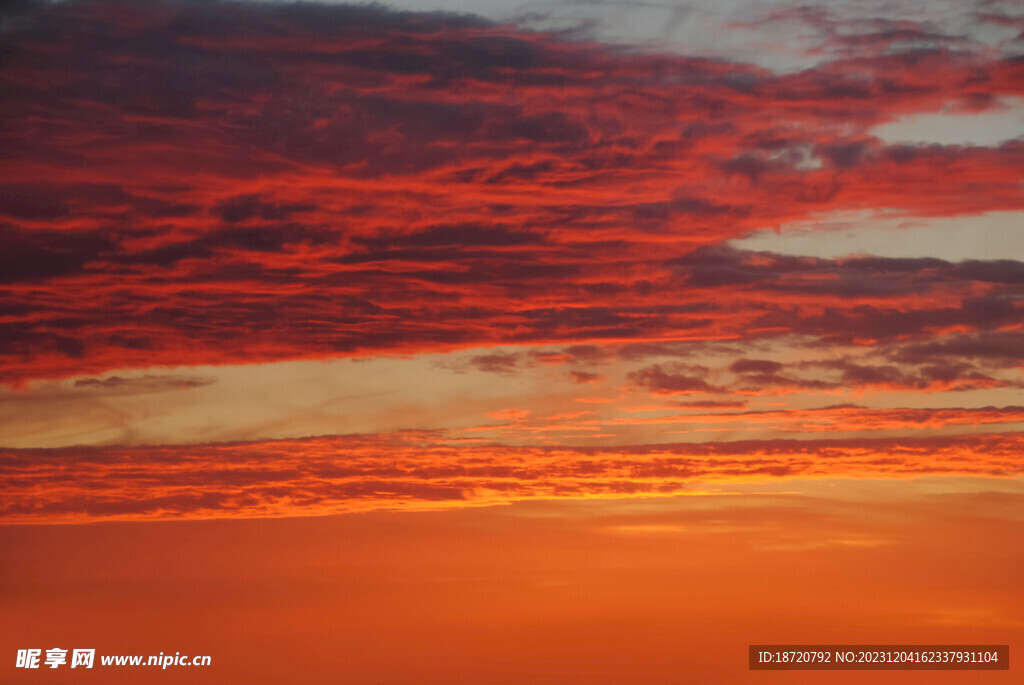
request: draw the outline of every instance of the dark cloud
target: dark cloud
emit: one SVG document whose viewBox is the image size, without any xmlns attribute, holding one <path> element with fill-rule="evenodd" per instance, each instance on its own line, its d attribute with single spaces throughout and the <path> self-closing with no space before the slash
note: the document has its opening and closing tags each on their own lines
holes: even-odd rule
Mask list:
<svg viewBox="0 0 1024 685">
<path fill-rule="evenodd" d="M 102 392 L 108 394 L 129 394 L 159 392 L 173 390 L 185 390 L 205 386 L 213 383 L 214 379 L 169 375 L 148 375 L 126 378 L 118 376 L 110 376 L 102 379 L 96 378 L 81 379 L 74 382 L 74 388 Z"/>
<path fill-rule="evenodd" d="M 628 380 L 635 385 L 648 389 L 654 394 L 661 395 L 704 393 L 722 393 L 727 391 L 723 388 L 712 386 L 703 378 L 701 372 L 706 370 L 699 367 L 680 367 L 683 371 L 679 373 L 672 372 L 676 367 L 672 367 L 667 371 L 659 364 L 632 372 L 628 376 Z"/>
<path fill-rule="evenodd" d="M 278 253 L 300 244 L 320 245 L 337 241 L 337 234 L 329 230 L 292 223 L 286 224 L 242 226 L 212 230 L 193 240 L 166 244 L 150 250 L 119 256 L 117 261 L 128 265 L 138 263 L 169 267 L 184 259 L 209 259 L 219 251 L 229 253 L 233 250 L 274 253 Z"/>
<path fill-rule="evenodd" d="M 1024 333 L 1017 331 L 987 331 L 982 333 L 950 335 L 928 341 L 894 347 L 889 349 L 890 356 L 904 363 L 935 363 L 950 358 L 969 358 L 1013 365 L 1018 365 L 1024 361 Z"/>
<path fill-rule="evenodd" d="M 780 373 L 786 366 L 782 363 L 768 360 L 746 359 L 739 359 L 729 366 L 730 371 L 740 376 L 734 391 L 742 393 L 767 394 L 778 393 L 789 390 L 796 391 L 816 392 L 832 390 L 840 386 L 836 383 L 817 379 L 807 379 L 784 375 Z"/>
<path fill-rule="evenodd" d="M 894 308 L 866 305 L 857 306 L 846 310 L 839 307 L 826 307 L 821 314 L 804 316 L 791 312 L 776 310 L 759 317 L 755 323 L 757 326 L 776 327 L 802 334 L 820 336 L 827 341 L 849 343 L 858 340 L 890 341 L 910 337 L 923 337 L 958 326 L 978 330 L 991 330 L 1020 321 L 1022 312 L 1015 299 L 1006 295 L 963 299 L 957 306 L 904 311 Z"/>
<path fill-rule="evenodd" d="M 771 374 L 779 371 L 785 366 L 781 363 L 769 360 L 739 359 L 731 364 L 729 368 L 731 372 L 745 374 L 753 373 L 760 374 Z"/>
<path fill-rule="evenodd" d="M 674 401 L 669 404 L 671 406 L 683 409 L 743 409 L 747 407 L 746 402 L 738 401 L 698 400 L 700 401 Z"/>
<path fill-rule="evenodd" d="M 543 235 L 534 231 L 516 230 L 506 225 L 458 224 L 460 225 L 436 225 L 411 233 L 404 234 L 383 232 L 379 235 L 365 237 L 359 236 L 353 237 L 353 242 L 365 246 L 372 251 L 379 252 L 378 258 L 392 257 L 397 250 L 399 258 L 416 248 L 456 247 L 461 248 L 517 246 L 535 245 L 543 242 Z M 484 251 L 477 254 L 489 254 Z"/>
<path fill-rule="evenodd" d="M 97 213 L 109 218 L 137 217 L 142 218 L 182 218 L 194 214 L 198 208 L 191 204 L 168 201 L 147 195 L 133 194 L 120 185 L 99 183 L 50 183 L 11 183 L 0 185 L 0 213 L 13 218 L 34 221 L 58 222 L 69 219 L 84 210 Z"/>
<path fill-rule="evenodd" d="M 603 375 L 586 372 L 577 371 L 573 371 L 569 373 L 571 378 L 575 383 L 584 384 L 595 383 L 603 379 Z"/>
<path fill-rule="evenodd" d="M 1002 387 L 1009 387 L 1018 384 L 1014 381 L 1000 380 L 983 373 L 972 364 L 962 361 L 934 360 L 929 364 L 918 366 L 879 364 L 864 364 L 845 359 L 805 362 L 799 366 L 830 370 L 839 374 L 838 382 L 833 386 L 854 388 L 871 387 L 890 390 L 957 391 Z"/>
<path fill-rule="evenodd" d="M 569 356 L 574 363 L 585 364 L 592 364 L 607 360 L 613 355 L 609 350 L 602 346 L 586 344 L 588 345 L 571 345 L 563 348 L 562 353 Z"/>
<path fill-rule="evenodd" d="M 0 282 L 34 281 L 82 273 L 87 264 L 112 251 L 115 246 L 114 241 L 99 232 L 82 232 L 21 229 L 8 226 L 0 228 Z"/>
<path fill-rule="evenodd" d="M 310 204 L 299 204 L 275 203 L 267 201 L 258 194 L 248 194 L 234 197 L 218 202 L 213 209 L 214 214 L 226 223 L 236 223 L 255 218 L 271 221 L 279 221 L 287 219 L 297 212 L 307 212 L 315 210 L 317 206 Z"/>
<path fill-rule="evenodd" d="M 468 364 L 482 371 L 496 373 L 510 373 L 518 368 L 522 358 L 520 354 L 496 354 L 478 355 L 470 358 Z"/>
<path fill-rule="evenodd" d="M 23 184 L 9 184 L 0 188 L 0 213 L 13 218 L 33 220 L 51 220 L 67 216 L 70 210 L 69 206 L 63 201 L 58 189 L 35 185 Z"/>
</svg>

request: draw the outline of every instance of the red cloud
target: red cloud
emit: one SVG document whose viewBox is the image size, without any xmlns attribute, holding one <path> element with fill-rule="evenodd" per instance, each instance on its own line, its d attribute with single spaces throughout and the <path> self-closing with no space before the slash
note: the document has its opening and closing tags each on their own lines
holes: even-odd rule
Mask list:
<svg viewBox="0 0 1024 685">
<path fill-rule="evenodd" d="M 871 126 L 902 115 L 970 102 L 977 110 L 1021 91 L 1024 68 L 1020 61 L 940 48 L 839 59 L 782 76 L 749 65 L 620 50 L 465 18 L 345 6 L 168 3 L 135 7 L 129 19 L 96 2 L 34 5 L 5 35 L 3 164 L 0 170 L 2 313 L 0 320 L 0 381 L 10 384 L 134 367 L 225 364 L 502 344 L 731 339 L 793 333 L 834 341 L 895 339 L 1020 327 L 1024 267 L 1016 262 L 960 264 L 808 260 L 730 251 L 721 244 L 746 232 L 834 210 L 883 208 L 947 216 L 1024 208 L 1024 144 L 1014 140 L 999 147 L 886 146 L 868 134 Z M 879 27 L 894 40 L 914 27 Z"/>
</svg>

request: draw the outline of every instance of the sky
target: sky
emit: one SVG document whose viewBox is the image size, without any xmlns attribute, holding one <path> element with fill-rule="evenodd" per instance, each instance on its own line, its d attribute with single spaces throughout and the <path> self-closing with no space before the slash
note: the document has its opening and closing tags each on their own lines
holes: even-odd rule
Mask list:
<svg viewBox="0 0 1024 685">
<path fill-rule="evenodd" d="M 121 654 L 206 649 L 216 663 L 198 682 L 283 682 L 300 662 L 305 682 L 659 682 L 691 671 L 702 682 L 745 683 L 748 643 L 1024 644 L 1021 546 L 1024 487 L 1024 5 L 1020 2 L 786 2 L 743 0 L 709 4 L 635 1 L 311 3 L 70 0 L 10 3 L 0 10 L 0 546 L 0 604 L 15 620 L 3 633 L 4 651 L 84 640 Z M 765 682 L 827 682 L 822 674 L 763 673 Z M 10 668 L 4 680 L 37 683 L 39 673 Z M 965 674 L 928 674 L 929 682 L 973 682 Z"/>
</svg>

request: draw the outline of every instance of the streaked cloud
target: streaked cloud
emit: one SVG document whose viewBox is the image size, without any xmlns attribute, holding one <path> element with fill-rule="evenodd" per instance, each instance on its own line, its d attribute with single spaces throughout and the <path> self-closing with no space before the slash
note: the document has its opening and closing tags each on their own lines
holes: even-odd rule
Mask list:
<svg viewBox="0 0 1024 685">
<path fill-rule="evenodd" d="M 8 31 L 4 75 L 7 161 L 0 206 L 3 222 L 3 382 L 20 386 L 35 379 L 109 375 L 117 369 L 245 363 L 509 345 L 664 344 L 673 340 L 753 339 L 790 334 L 837 340 L 919 337 L 1019 327 L 1023 267 L 1016 261 L 917 261 L 795 258 L 723 247 L 726 241 L 763 229 L 855 207 L 948 218 L 1022 209 L 1020 140 L 989 146 L 887 144 L 871 131 L 900 117 L 943 111 L 994 112 L 1019 91 L 1021 62 L 930 27 L 866 22 L 840 31 L 843 14 L 767 13 L 764 22 L 800 21 L 839 45 L 875 43 L 878 48 L 825 50 L 809 69 L 779 74 L 756 65 L 577 41 L 472 17 L 347 5 L 139 4 L 129 13 L 108 13 L 100 2 L 24 5 Z M 495 372 L 510 365 L 482 355 L 484 367 Z"/>
<path fill-rule="evenodd" d="M 787 478 L 917 478 L 925 476 L 1017 477 L 1024 467 L 1020 459 L 1024 432 L 903 438 L 870 438 L 743 441 L 621 446 L 613 448 L 513 446 L 490 443 L 463 445 L 440 432 L 406 432 L 387 435 L 358 435 L 261 442 L 171 446 L 0 450 L 0 468 L 3 474 L 3 519 L 8 522 L 79 522 L 88 520 L 301 516 L 376 509 L 434 509 L 541 499 L 616 498 L 684 493 L 698 483 L 741 482 Z"/>
</svg>

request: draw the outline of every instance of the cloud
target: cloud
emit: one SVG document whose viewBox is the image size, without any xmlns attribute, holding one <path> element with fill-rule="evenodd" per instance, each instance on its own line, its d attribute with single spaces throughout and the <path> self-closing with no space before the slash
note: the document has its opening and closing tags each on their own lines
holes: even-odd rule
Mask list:
<svg viewBox="0 0 1024 685">
<path fill-rule="evenodd" d="M 512 409 L 506 409 L 488 412 L 484 413 L 487 417 L 499 420 L 517 421 L 525 418 L 530 415 L 531 411 L 529 410 L 510 408 Z"/>
<path fill-rule="evenodd" d="M 854 356 L 848 354 L 836 358 L 811 360 L 786 364 L 778 361 L 741 358 L 721 370 L 672 362 L 665 365 L 657 364 L 631 372 L 626 378 L 635 386 L 648 389 L 656 396 L 682 393 L 730 393 L 736 395 L 770 395 L 779 396 L 793 393 L 834 394 L 845 392 L 883 391 L 930 392 L 961 391 L 1016 387 L 1021 385 L 1019 378 L 990 375 L 1002 370 L 997 367 L 987 374 L 978 365 L 944 355 L 922 355 L 920 349 L 912 348 L 910 352 L 896 348 L 888 354 L 898 360 L 899 364 L 878 364 L 870 352 Z M 711 376 L 722 379 L 726 370 L 733 375 L 732 381 L 712 385 L 706 380 Z"/>
<path fill-rule="evenodd" d="M 81 273 L 87 264 L 114 248 L 114 241 L 97 232 L 70 232 L 22 229 L 9 226 L 3 232 L 4 250 L 0 259 L 0 282 L 7 283 L 42 281 L 53 278 Z"/>
<path fill-rule="evenodd" d="M 683 373 L 674 373 L 670 370 L 666 371 L 661 365 L 656 365 L 632 372 L 628 376 L 629 381 L 635 385 L 649 389 L 655 395 L 691 394 L 700 393 L 726 393 L 726 388 L 712 386 L 702 377 L 693 373 L 699 374 L 708 370 L 697 367 L 687 367 L 679 365 L 674 365 L 669 369 L 680 369 Z"/>
<path fill-rule="evenodd" d="M 1019 386 L 1019 381 L 997 379 L 982 373 L 972 364 L 961 361 L 942 361 L 923 365 L 916 369 L 906 369 L 891 365 L 867 365 L 854 363 L 847 360 L 832 360 L 823 362 L 809 362 L 806 366 L 815 366 L 840 371 L 841 387 L 895 390 L 940 391 L 956 391 Z"/>
<path fill-rule="evenodd" d="M 925 342 L 921 342 L 889 348 L 888 354 L 898 361 L 909 363 L 926 363 L 952 359 L 972 358 L 985 362 L 991 362 L 1010 365 L 1019 365 L 1024 359 L 1024 333 L 1013 330 L 1005 331 L 988 331 L 975 334 L 956 334 Z"/>
<path fill-rule="evenodd" d="M 587 372 L 575 371 L 571 371 L 570 376 L 575 383 L 580 384 L 595 384 L 605 379 L 604 375 Z"/>
<path fill-rule="evenodd" d="M 790 434 L 809 433 L 848 432 L 883 430 L 936 430 L 952 427 L 997 424 L 1015 424 L 1024 421 L 1024 408 L 1018 406 L 963 408 L 872 408 L 850 404 L 839 404 L 819 408 L 801 409 L 755 410 L 720 413 L 685 414 L 650 417 L 621 417 L 599 422 L 586 422 L 593 424 L 600 423 L 606 426 L 675 426 L 706 430 L 710 427 L 722 426 L 737 432 L 756 427 Z"/>
<path fill-rule="evenodd" d="M 773 374 L 784 368 L 783 364 L 778 362 L 767 360 L 743 359 L 739 359 L 729 366 L 730 371 L 741 374 Z"/>
<path fill-rule="evenodd" d="M 287 219 L 297 212 L 307 212 L 316 210 L 316 205 L 310 204 L 276 204 L 266 200 L 258 194 L 247 194 L 238 196 L 220 201 L 213 207 L 213 213 L 223 221 L 229 223 L 238 223 L 254 218 L 278 221 Z"/>
<path fill-rule="evenodd" d="M 159 392 L 171 390 L 182 390 L 205 386 L 214 383 L 214 379 L 169 375 L 148 375 L 126 378 L 114 375 L 103 379 L 95 378 L 89 378 L 76 380 L 73 387 L 77 389 L 95 391 L 107 394 L 129 394 Z"/>
<path fill-rule="evenodd" d="M 728 249 L 724 243 L 756 230 L 851 208 L 950 217 L 1023 209 L 1024 144 L 1013 140 L 996 147 L 887 145 L 870 134 L 874 126 L 911 114 L 946 110 L 987 111 L 1018 92 L 1024 66 L 929 26 L 873 21 L 838 30 L 835 16 L 807 19 L 832 38 L 819 63 L 791 73 L 774 73 L 755 65 L 635 50 L 491 23 L 473 16 L 392 11 L 378 6 L 248 3 L 139 3 L 128 17 L 89 1 L 23 5 L 6 32 L 2 145 L 14 179 L 0 189 L 0 278 L 5 309 L 0 324 L 0 383 L 105 374 L 117 369 L 218 364 L 541 344 L 586 350 L 614 344 L 624 356 L 669 349 L 681 340 L 748 340 L 787 335 L 817 337 L 822 343 L 915 342 L 946 333 L 999 332 L 1020 323 L 1024 268 L 1020 263 L 877 259 L 817 260 Z"/>
<path fill-rule="evenodd" d="M 495 353 L 491 354 L 479 355 L 471 357 L 468 361 L 468 365 L 485 372 L 500 373 L 510 373 L 518 367 L 522 359 L 519 354 L 506 354 Z"/>
<path fill-rule="evenodd" d="M 618 446 L 614 448 L 516 447 L 497 444 L 468 447 L 446 442 L 442 433 L 407 432 L 395 434 L 342 436 L 260 442 L 170 446 L 1 450 L 3 519 L 10 523 L 79 522 L 107 519 L 155 519 L 317 515 L 373 509 L 428 508 L 491 504 L 521 500 L 662 495 L 684 492 L 694 483 L 785 478 L 859 477 L 898 478 L 945 475 L 1019 476 L 1022 433 L 960 435 L 929 437 L 778 440 Z"/>
<path fill-rule="evenodd" d="M 698 400 L 696 401 L 674 401 L 666 405 L 674 408 L 695 409 L 742 409 L 746 407 L 746 403 L 741 401 Z"/>
</svg>

